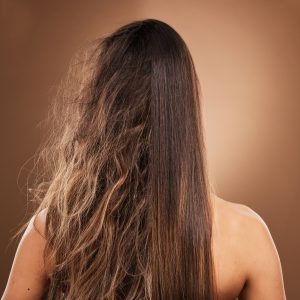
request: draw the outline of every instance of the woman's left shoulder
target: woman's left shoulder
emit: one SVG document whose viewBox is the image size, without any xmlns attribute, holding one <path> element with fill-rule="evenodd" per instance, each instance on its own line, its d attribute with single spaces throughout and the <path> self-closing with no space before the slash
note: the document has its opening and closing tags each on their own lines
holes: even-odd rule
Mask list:
<svg viewBox="0 0 300 300">
<path fill-rule="evenodd" d="M 15 255 L 5 290 L 1 299 L 18 299 L 22 294 L 22 299 L 36 299 L 40 297 L 44 294 L 46 283 L 47 285 L 48 276 L 44 261 L 44 251 L 46 243 L 45 234 L 45 222 L 47 210 L 45 208 L 31 218 L 19 242 Z"/>
</svg>

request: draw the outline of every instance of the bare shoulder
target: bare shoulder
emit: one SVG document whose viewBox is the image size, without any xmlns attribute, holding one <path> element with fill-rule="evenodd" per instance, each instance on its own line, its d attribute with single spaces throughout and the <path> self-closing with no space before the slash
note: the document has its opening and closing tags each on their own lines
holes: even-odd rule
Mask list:
<svg viewBox="0 0 300 300">
<path fill-rule="evenodd" d="M 17 299 L 21 294 L 23 299 L 36 299 L 44 293 L 48 278 L 44 262 L 43 253 L 46 244 L 45 235 L 45 220 L 47 211 L 45 209 L 31 218 L 19 242 L 10 272 L 4 293 L 1 299 Z"/>
<path fill-rule="evenodd" d="M 46 218 L 48 210 L 49 209 L 45 208 L 38 213 L 32 217 L 32 221 L 34 226 L 34 230 L 36 230 L 42 237 L 46 238 L 45 230 L 46 222 Z"/>
<path fill-rule="evenodd" d="M 228 201 L 216 196 L 214 200 L 215 226 L 216 235 L 223 238 L 223 244 L 225 244 L 238 262 L 238 267 L 241 269 L 239 274 L 243 274 L 245 281 L 244 286 L 239 299 L 285 299 L 281 265 L 279 255 L 268 226 L 262 217 L 255 211 L 251 208 L 243 204 L 235 203 Z"/>
<path fill-rule="evenodd" d="M 269 231 L 268 227 L 262 217 L 250 207 L 243 204 L 228 201 L 216 196 L 214 201 L 215 203 L 215 212 L 217 220 L 219 225 L 225 226 L 228 230 L 233 230 L 235 234 L 243 233 L 243 234 L 247 231 L 248 234 L 252 234 L 257 238 L 265 235 L 267 236 L 269 235 Z"/>
</svg>

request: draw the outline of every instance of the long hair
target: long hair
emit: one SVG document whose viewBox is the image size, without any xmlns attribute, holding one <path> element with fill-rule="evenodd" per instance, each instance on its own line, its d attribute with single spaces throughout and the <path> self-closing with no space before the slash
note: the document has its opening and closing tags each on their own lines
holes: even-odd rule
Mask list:
<svg viewBox="0 0 300 300">
<path fill-rule="evenodd" d="M 210 188 L 207 175 L 200 99 L 199 82 L 191 55 L 186 44 L 177 32 L 166 23 L 155 19 L 147 19 L 131 22 L 100 38 L 95 42 L 83 61 L 77 60 L 71 66 L 70 71 L 53 106 L 52 123 L 50 135 L 40 153 L 47 176 L 40 180 L 32 191 L 40 202 L 36 212 L 46 208 L 46 219 L 45 236 L 46 240 L 45 259 L 54 261 L 46 299 L 150 299 L 154 300 L 171 299 L 216 299 L 212 253 L 212 210 L 210 204 Z"/>
</svg>

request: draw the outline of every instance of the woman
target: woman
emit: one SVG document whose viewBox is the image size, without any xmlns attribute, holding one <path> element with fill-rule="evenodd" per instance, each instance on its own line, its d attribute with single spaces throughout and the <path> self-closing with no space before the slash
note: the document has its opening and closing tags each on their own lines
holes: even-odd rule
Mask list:
<svg viewBox="0 0 300 300">
<path fill-rule="evenodd" d="M 76 84 L 67 88 L 63 86 L 63 96 L 54 107 L 54 130 L 40 156 L 45 159 L 48 177 L 40 181 L 35 189 L 35 198 L 42 201 L 28 224 L 18 247 L 3 299 L 179 299 L 262 299 L 283 300 L 285 295 L 279 256 L 268 229 L 263 220 L 250 208 L 221 199 L 212 192 L 206 171 L 205 152 L 199 96 L 199 82 L 189 50 L 177 32 L 164 22 L 152 18 L 133 22 L 100 39 L 89 55 L 88 64 L 79 65 L 79 73 L 84 74 L 84 80 L 77 82 L 72 76 L 77 72 L 71 71 L 67 81 Z"/>
</svg>

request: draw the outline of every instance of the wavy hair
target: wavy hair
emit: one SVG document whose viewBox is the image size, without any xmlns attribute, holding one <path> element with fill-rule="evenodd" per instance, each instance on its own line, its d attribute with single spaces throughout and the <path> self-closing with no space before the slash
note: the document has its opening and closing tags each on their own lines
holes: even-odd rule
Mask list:
<svg viewBox="0 0 300 300">
<path fill-rule="evenodd" d="M 41 176 L 32 190 L 39 204 L 35 214 L 46 208 L 45 247 L 44 260 L 54 261 L 47 292 L 47 299 L 101 299 L 105 300 L 130 299 L 150 299 L 154 300 L 171 299 L 216 299 L 212 253 L 212 212 L 206 163 L 198 79 L 192 58 L 187 46 L 179 34 L 165 22 L 154 19 L 145 19 L 131 22 L 100 38 L 72 61 L 66 80 L 61 84 L 58 95 L 52 106 L 50 133 L 39 154 L 46 176 Z"/>
</svg>

